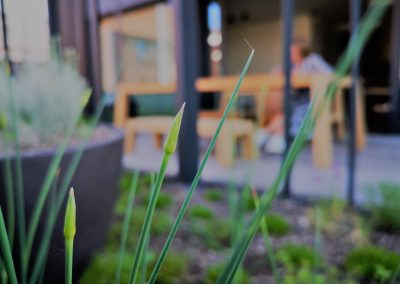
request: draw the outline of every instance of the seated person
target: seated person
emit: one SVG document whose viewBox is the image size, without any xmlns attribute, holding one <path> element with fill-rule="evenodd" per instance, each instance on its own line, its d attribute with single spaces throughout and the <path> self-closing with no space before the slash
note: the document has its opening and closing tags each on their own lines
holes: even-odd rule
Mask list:
<svg viewBox="0 0 400 284">
<path fill-rule="evenodd" d="M 292 67 L 292 72 L 296 74 L 309 74 L 313 73 L 328 74 L 332 74 L 333 69 L 320 55 L 311 52 L 309 48 L 300 40 L 296 40 L 291 47 L 290 52 Z M 266 127 L 259 130 L 256 134 L 255 141 L 258 147 L 259 147 L 266 152 L 277 154 L 283 153 L 286 147 L 284 136 L 284 115 L 282 111 L 277 111 L 272 117 Z M 307 110 L 309 102 L 309 91 L 304 89 L 300 90 L 296 90 L 293 100 L 293 104 L 290 132 L 292 136 L 296 135 L 300 127 L 302 121 Z M 282 73 L 282 66 L 278 66 L 273 69 L 271 73 Z"/>
</svg>

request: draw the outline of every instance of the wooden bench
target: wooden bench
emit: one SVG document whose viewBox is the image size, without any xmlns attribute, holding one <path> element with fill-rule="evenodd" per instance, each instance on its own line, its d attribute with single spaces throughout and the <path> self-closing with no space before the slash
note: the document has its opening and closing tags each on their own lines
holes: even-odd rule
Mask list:
<svg viewBox="0 0 400 284">
<path fill-rule="evenodd" d="M 247 160 L 253 159 L 255 155 L 253 140 L 254 130 L 253 122 L 249 120 L 238 118 L 228 118 L 226 122 L 221 130 L 220 135 L 216 143 L 215 150 L 217 161 L 222 165 L 228 167 L 234 165 L 237 143 L 242 141 L 242 157 Z M 154 135 L 154 140 L 156 148 L 161 148 L 163 144 L 163 138 L 168 133 L 173 121 L 173 117 L 167 116 L 146 116 L 128 119 L 125 128 L 126 133 L 124 145 L 125 152 L 129 152 L 134 151 L 136 140 L 136 135 L 144 133 Z M 210 117 L 199 117 L 197 124 L 197 129 L 198 135 L 202 138 L 206 138 L 211 139 L 216 131 L 219 123 L 219 119 Z"/>
<path fill-rule="evenodd" d="M 128 84 L 124 83 L 118 85 L 114 113 L 114 122 L 116 126 L 123 127 L 126 133 L 124 148 L 125 152 L 130 152 L 134 150 L 136 142 L 136 136 L 142 133 L 151 134 L 154 138 L 154 143 L 156 147 L 161 148 L 163 143 L 163 138 L 168 132 L 172 123 L 173 116 L 141 116 L 128 118 L 128 100 L 129 96 L 141 95 L 164 94 L 173 93 L 175 90 L 173 85 L 168 85 L 164 86 L 155 84 Z M 242 142 L 242 157 L 248 160 L 253 159 L 256 154 L 253 139 L 255 128 L 253 122 L 249 120 L 235 117 L 228 118 L 222 129 L 215 146 L 215 153 L 217 161 L 224 166 L 233 166 L 236 155 L 236 147 L 239 142 Z M 214 134 L 218 126 L 220 117 L 208 117 L 200 115 L 197 122 L 197 129 L 199 137 L 210 139 Z"/>
</svg>

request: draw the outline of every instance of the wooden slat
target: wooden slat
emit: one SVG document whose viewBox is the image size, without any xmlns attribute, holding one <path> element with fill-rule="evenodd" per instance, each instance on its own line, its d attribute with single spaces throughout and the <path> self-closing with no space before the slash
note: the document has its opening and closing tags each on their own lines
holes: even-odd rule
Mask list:
<svg viewBox="0 0 400 284">
<path fill-rule="evenodd" d="M 168 95 L 172 93 L 172 94 L 176 92 L 176 84 L 174 83 L 170 84 L 148 83 L 120 83 L 117 88 L 122 92 L 126 93 L 128 96 L 143 95 L 155 95 L 153 94 Z"/>
</svg>

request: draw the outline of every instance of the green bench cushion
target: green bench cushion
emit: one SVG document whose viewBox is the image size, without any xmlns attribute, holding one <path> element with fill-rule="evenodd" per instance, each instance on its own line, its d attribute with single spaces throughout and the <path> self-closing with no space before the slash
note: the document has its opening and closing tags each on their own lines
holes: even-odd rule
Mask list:
<svg viewBox="0 0 400 284">
<path fill-rule="evenodd" d="M 136 108 L 135 112 L 137 116 L 166 115 L 175 115 L 176 111 L 176 104 L 174 94 L 155 94 L 153 95 L 139 95 L 131 96 L 130 99 L 132 101 Z"/>
</svg>

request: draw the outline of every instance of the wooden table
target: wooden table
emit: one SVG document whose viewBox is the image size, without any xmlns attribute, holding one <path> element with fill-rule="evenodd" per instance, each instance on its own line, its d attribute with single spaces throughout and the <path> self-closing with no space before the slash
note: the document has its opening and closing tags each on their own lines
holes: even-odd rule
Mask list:
<svg viewBox="0 0 400 284">
<path fill-rule="evenodd" d="M 316 124 L 312 141 L 312 152 L 314 164 L 319 168 L 326 168 L 332 165 L 333 147 L 333 139 L 331 123 L 332 119 L 330 105 L 326 105 L 320 114 Z M 262 89 L 267 89 L 269 93 L 273 93 L 274 97 L 269 97 L 270 102 L 278 100 L 282 101 L 284 81 L 283 75 L 273 75 L 265 73 L 266 74 L 248 74 L 243 80 L 239 90 L 241 94 L 258 95 Z M 295 89 L 305 88 L 310 89 L 310 94 L 311 98 L 317 95 L 316 106 L 320 103 L 323 95 L 332 77 L 316 74 L 310 75 L 292 75 L 292 87 Z M 234 89 L 240 76 L 216 76 L 212 77 L 205 77 L 199 78 L 196 82 L 196 90 L 201 93 L 210 92 L 216 92 L 226 94 L 230 94 Z M 358 149 L 363 149 L 366 143 L 364 110 L 360 84 L 357 84 L 356 99 L 357 104 L 356 125 L 356 141 Z M 351 84 L 351 78 L 347 77 L 341 81 L 340 87 L 338 90 L 339 106 L 343 104 L 341 95 L 344 88 L 349 88 Z"/>
</svg>

